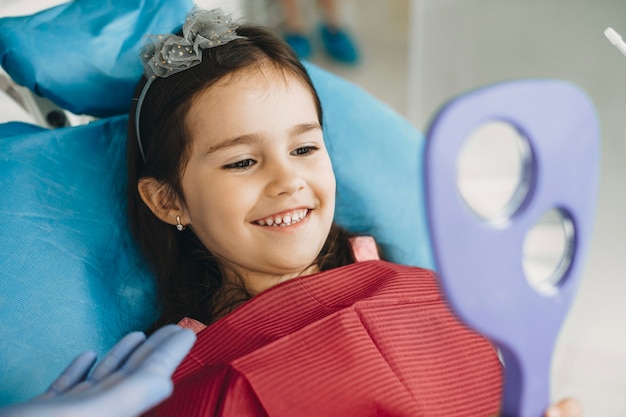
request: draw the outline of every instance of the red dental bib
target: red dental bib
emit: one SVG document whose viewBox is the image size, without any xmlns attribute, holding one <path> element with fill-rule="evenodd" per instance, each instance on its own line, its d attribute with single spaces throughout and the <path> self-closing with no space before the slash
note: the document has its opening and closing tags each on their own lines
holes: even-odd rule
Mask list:
<svg viewBox="0 0 626 417">
<path fill-rule="evenodd" d="M 175 389 L 172 397 L 147 415 L 154 416 L 408 416 L 484 416 L 497 414 L 500 399 L 501 367 L 496 354 L 487 341 L 459 323 L 449 311 L 440 294 L 434 275 L 431 271 L 379 261 L 365 261 L 317 274 L 290 280 L 261 293 L 227 316 L 200 332 L 195 346 L 174 375 Z"/>
</svg>

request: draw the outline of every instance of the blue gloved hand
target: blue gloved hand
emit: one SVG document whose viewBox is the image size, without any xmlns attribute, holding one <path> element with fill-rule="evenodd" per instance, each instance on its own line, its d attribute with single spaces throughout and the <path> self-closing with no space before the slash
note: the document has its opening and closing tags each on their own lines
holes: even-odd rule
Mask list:
<svg viewBox="0 0 626 417">
<path fill-rule="evenodd" d="M 12 405 L 0 410 L 0 417 L 85 417 L 131 417 L 145 412 L 169 396 L 173 388 L 171 375 L 191 348 L 196 338 L 193 332 L 175 325 L 169 325 L 163 327 L 148 338 L 141 332 L 130 333 L 117 343 L 90 372 L 96 360 L 96 354 L 89 351 L 79 355 L 45 393 L 26 403 Z"/>
</svg>

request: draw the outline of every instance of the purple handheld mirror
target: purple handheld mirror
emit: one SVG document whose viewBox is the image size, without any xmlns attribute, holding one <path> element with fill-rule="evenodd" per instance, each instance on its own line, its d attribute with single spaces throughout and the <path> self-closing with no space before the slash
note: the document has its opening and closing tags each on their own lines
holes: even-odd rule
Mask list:
<svg viewBox="0 0 626 417">
<path fill-rule="evenodd" d="M 501 412 L 502 416 L 541 417 L 550 400 L 549 388 L 552 352 L 562 323 L 572 303 L 580 280 L 585 252 L 590 241 L 595 208 L 599 158 L 599 131 L 593 106 L 581 90 L 566 82 L 550 80 L 521 80 L 491 86 L 460 96 L 442 108 L 432 123 L 427 136 L 425 167 L 426 193 L 430 229 L 437 271 L 448 303 L 461 320 L 497 344 L 504 359 L 504 388 Z M 478 152 L 469 163 L 463 158 L 470 140 L 500 148 L 512 131 L 515 138 L 512 142 L 517 153 L 517 162 L 507 160 L 504 153 Z M 483 178 L 490 166 L 512 169 L 517 175 L 515 188 L 505 192 L 506 178 Z M 561 254 L 550 264 L 533 254 L 547 255 L 558 250 Z M 472 193 L 472 186 L 485 190 L 484 194 Z M 497 204 L 495 208 L 487 208 L 490 202 Z M 475 141 L 482 135 L 483 141 Z"/>
</svg>

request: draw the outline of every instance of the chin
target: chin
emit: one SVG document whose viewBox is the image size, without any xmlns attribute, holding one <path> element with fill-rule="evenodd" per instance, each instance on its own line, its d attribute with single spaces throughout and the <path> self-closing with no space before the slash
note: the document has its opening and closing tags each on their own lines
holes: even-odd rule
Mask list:
<svg viewBox="0 0 626 417">
<path fill-rule="evenodd" d="M 299 262 L 296 264 L 292 264 L 286 260 L 278 264 L 282 266 L 281 267 L 274 269 L 273 275 L 284 276 L 288 276 L 291 278 L 299 276 L 306 275 L 317 272 L 318 269 L 316 263 L 317 253 L 315 257 L 310 258 L 310 262 L 305 263 Z M 297 258 L 302 259 L 303 257 Z"/>
</svg>

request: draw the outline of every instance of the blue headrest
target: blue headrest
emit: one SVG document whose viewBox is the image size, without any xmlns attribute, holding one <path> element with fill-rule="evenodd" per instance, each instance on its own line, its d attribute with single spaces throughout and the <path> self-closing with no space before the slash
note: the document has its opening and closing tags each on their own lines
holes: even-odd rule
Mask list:
<svg viewBox="0 0 626 417">
<path fill-rule="evenodd" d="M 0 63 L 7 73 L 19 84 L 76 114 L 87 114 L 99 117 L 123 114 L 128 112 L 134 88 L 143 69 L 137 55 L 140 47 L 146 40 L 142 35 L 169 33 L 183 22 L 186 14 L 194 4 L 192 0 L 75 0 L 30 16 L 9 17 L 0 19 Z"/>
</svg>

